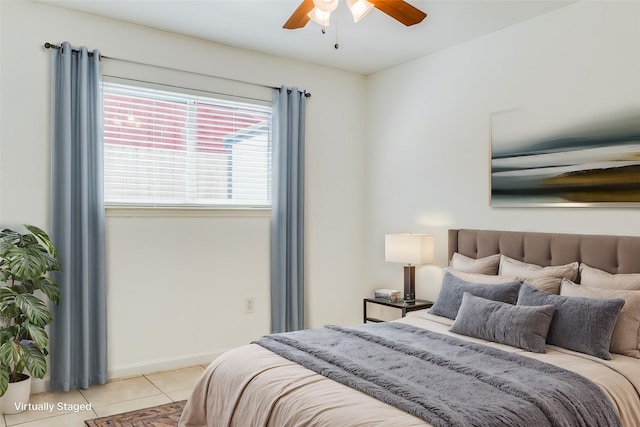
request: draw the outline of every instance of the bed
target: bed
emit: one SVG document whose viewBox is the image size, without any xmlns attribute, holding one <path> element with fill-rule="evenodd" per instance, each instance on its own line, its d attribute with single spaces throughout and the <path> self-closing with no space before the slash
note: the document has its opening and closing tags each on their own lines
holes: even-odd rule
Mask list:
<svg viewBox="0 0 640 427">
<path fill-rule="evenodd" d="M 217 358 L 208 368 L 196 385 L 186 405 L 179 425 L 184 427 L 207 426 L 416 426 L 443 425 L 511 425 L 490 412 L 503 401 L 482 394 L 485 384 L 471 385 L 467 394 L 480 396 L 480 403 L 467 402 L 467 396 L 451 398 L 446 405 L 452 412 L 441 417 L 423 418 L 424 405 L 415 410 L 411 402 L 399 405 L 393 396 L 386 396 L 386 390 L 406 381 L 388 382 L 375 393 L 360 391 L 370 380 L 337 378 L 323 361 L 308 362 L 308 354 L 297 354 L 302 347 L 295 347 L 294 356 L 277 354 L 279 346 L 292 345 L 288 340 L 311 346 L 319 342 L 344 341 L 327 334 L 357 334 L 388 346 L 389 335 L 396 336 L 401 346 L 411 345 L 411 334 L 419 333 L 421 348 L 416 351 L 444 366 L 454 364 L 439 355 L 428 339 L 440 340 L 446 345 L 459 345 L 464 349 L 453 352 L 468 354 L 485 353 L 505 359 L 507 363 L 541 366 L 550 371 L 550 381 L 542 383 L 540 390 L 531 393 L 551 414 L 548 425 L 617 425 L 612 421 L 594 421 L 579 415 L 569 421 L 553 419 L 555 396 L 564 395 L 567 401 L 557 405 L 583 404 L 573 392 L 559 390 L 566 381 L 552 375 L 566 375 L 584 382 L 580 387 L 591 387 L 584 397 L 587 406 L 602 405 L 604 412 L 613 411 L 619 425 L 627 427 L 640 426 L 640 350 L 637 345 L 639 331 L 640 307 L 629 302 L 639 294 L 640 268 L 640 237 L 585 235 L 462 229 L 449 231 L 449 258 L 452 262 L 443 279 L 443 290 L 474 289 L 457 296 L 463 298 L 453 318 L 435 314 L 447 312 L 446 299 L 442 292 L 432 310 L 416 311 L 397 321 L 381 325 L 388 330 L 383 333 L 373 325 L 365 325 L 346 331 L 339 327 L 321 332 L 307 344 L 302 336 L 279 336 L 233 349 Z M 451 331 L 452 327 L 463 328 L 462 318 L 472 319 L 488 307 L 491 311 L 506 310 L 506 316 L 535 315 L 536 319 L 549 318 L 543 338 L 544 352 L 535 352 L 500 342 L 500 338 L 488 340 Z M 596 350 L 579 348 L 598 333 L 562 330 L 559 325 L 567 319 L 558 313 L 575 302 L 590 304 L 575 315 L 586 322 L 598 310 L 617 310 L 607 333 L 612 341 L 591 343 Z M 518 278 L 520 284 L 517 307 L 524 301 L 520 308 L 474 295 L 477 289 L 509 288 L 508 275 L 481 271 L 489 259 L 500 259 L 499 270 L 515 269 L 534 278 Z M 417 401 L 432 393 L 438 400 L 448 381 L 440 378 L 437 369 L 421 368 L 409 371 L 429 372 L 432 376 L 414 392 Z M 580 266 L 574 277 L 556 279 L 558 295 L 548 294 L 547 267 L 554 274 L 567 265 Z M 553 332 L 572 342 L 564 346 L 548 344 Z M 606 290 L 578 284 L 582 279 L 602 284 Z M 403 362 L 389 368 L 398 370 L 400 379 L 409 365 Z M 511 413 L 530 410 L 519 400 Z M 484 284 L 483 280 L 491 281 L 503 275 L 502 285 Z M 471 419 L 456 419 L 457 414 L 471 410 Z M 526 304 L 527 299 L 543 298 L 541 304 Z M 368 365 L 378 365 L 377 354 L 370 354 L 372 362 Z M 624 330 L 619 323 L 623 313 L 627 322 Z M 465 271 L 457 275 L 453 260 Z M 551 317 L 549 307 L 560 301 Z M 621 349 L 613 348 L 615 334 Z M 588 299 L 580 292 L 591 292 L 595 294 Z M 467 307 L 479 308 L 480 312 L 467 311 Z M 480 327 L 487 334 L 485 321 Z M 614 296 L 604 298 L 598 292 Z M 566 287 L 569 296 L 562 296 Z M 400 394 L 411 395 L 405 389 Z M 604 326 L 608 321 L 598 320 Z"/>
</svg>

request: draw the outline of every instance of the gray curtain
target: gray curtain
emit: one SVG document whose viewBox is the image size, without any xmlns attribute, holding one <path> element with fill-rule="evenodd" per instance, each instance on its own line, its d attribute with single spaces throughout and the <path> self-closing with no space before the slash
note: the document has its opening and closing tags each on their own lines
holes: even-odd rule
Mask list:
<svg viewBox="0 0 640 427">
<path fill-rule="evenodd" d="M 60 49 L 52 49 L 52 240 L 58 249 L 63 271 L 55 273 L 55 279 L 61 289 L 60 304 L 52 309 L 54 320 L 51 326 L 50 380 L 52 389 L 66 391 L 76 388 L 87 388 L 92 384 L 104 384 L 107 379 L 107 336 L 104 223 L 102 114 L 100 54 L 98 50 L 89 53 L 85 47 L 74 49 L 67 43 L 63 43 Z"/>
<path fill-rule="evenodd" d="M 273 91 L 273 183 L 271 229 L 271 330 L 275 333 L 304 329 L 304 126 L 306 93 L 294 88 L 283 87 Z"/>
</svg>

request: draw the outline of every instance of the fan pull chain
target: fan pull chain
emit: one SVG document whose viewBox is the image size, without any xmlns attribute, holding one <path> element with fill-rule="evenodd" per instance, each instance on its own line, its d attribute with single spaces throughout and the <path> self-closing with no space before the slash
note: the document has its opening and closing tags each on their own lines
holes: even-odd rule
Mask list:
<svg viewBox="0 0 640 427">
<path fill-rule="evenodd" d="M 339 20 L 338 9 L 335 10 L 336 14 L 336 24 L 335 29 L 336 27 L 335 35 L 336 35 L 334 47 L 337 50 L 339 48 L 338 37 L 338 30 Z"/>
</svg>

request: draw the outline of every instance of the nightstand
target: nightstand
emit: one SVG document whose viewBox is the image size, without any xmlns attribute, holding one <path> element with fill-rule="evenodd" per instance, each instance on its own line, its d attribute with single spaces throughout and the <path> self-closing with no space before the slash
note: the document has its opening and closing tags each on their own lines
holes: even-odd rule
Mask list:
<svg viewBox="0 0 640 427">
<path fill-rule="evenodd" d="M 405 317 L 408 312 L 430 308 L 433 304 L 433 301 L 415 299 L 415 302 L 410 303 L 406 303 L 403 301 L 392 302 L 384 299 L 376 298 L 365 298 L 363 301 L 363 320 L 365 324 L 367 321 L 376 322 L 383 322 L 383 320 L 367 316 L 367 303 L 378 304 L 393 308 L 400 309 L 402 313 L 402 317 Z"/>
</svg>

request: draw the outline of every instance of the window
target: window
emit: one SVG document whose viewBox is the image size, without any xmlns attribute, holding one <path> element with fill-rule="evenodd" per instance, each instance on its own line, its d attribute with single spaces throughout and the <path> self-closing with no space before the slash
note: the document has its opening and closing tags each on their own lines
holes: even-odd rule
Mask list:
<svg viewBox="0 0 640 427">
<path fill-rule="evenodd" d="M 111 83 L 103 83 L 104 111 L 105 201 L 106 206 L 204 206 L 227 207 L 266 207 L 271 205 L 271 107 L 243 103 Z"/>
</svg>

